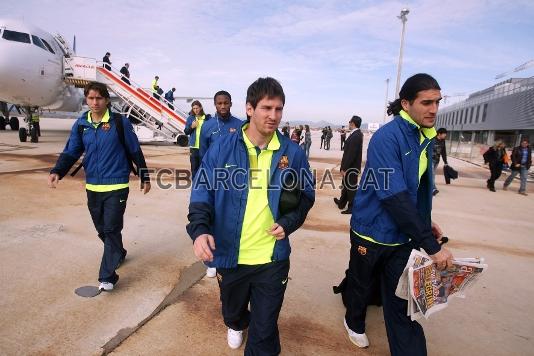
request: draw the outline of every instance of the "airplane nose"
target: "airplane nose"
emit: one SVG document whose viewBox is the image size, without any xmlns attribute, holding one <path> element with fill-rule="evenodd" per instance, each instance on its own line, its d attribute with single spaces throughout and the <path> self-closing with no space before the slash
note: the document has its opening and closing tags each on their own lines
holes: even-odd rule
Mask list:
<svg viewBox="0 0 534 356">
<path fill-rule="evenodd" d="M 11 43 L 5 39 L 0 39 L 0 100 L 10 102 L 15 102 L 24 98 L 24 87 L 26 86 L 27 78 L 27 74 L 24 69 L 23 64 L 31 59 L 18 56 L 17 53 L 21 49 L 17 47 L 28 45 L 27 44 Z"/>
</svg>

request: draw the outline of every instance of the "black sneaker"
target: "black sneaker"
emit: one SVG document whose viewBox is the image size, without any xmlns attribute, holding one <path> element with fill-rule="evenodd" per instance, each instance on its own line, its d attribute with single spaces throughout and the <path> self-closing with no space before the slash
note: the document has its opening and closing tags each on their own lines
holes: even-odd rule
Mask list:
<svg viewBox="0 0 534 356">
<path fill-rule="evenodd" d="M 439 193 L 439 190 L 435 189 L 434 188 L 432 195 L 435 196 Z"/>
</svg>

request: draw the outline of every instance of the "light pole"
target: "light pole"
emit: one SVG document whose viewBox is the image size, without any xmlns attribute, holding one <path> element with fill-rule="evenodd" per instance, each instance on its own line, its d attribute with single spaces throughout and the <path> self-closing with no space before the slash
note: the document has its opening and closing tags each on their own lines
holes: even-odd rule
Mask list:
<svg viewBox="0 0 534 356">
<path fill-rule="evenodd" d="M 384 115 L 383 120 L 383 124 L 385 124 L 387 116 L 388 99 L 388 95 L 389 83 L 390 79 L 388 77 L 386 80 L 386 87 L 385 100 Z"/>
<path fill-rule="evenodd" d="M 401 20 L 402 24 L 402 30 L 401 35 L 400 48 L 398 66 L 397 72 L 396 91 L 395 90 L 396 96 L 394 97 L 399 98 L 400 82 L 402 63 L 403 51 L 404 43 L 405 27 L 407 19 L 406 15 L 409 13 L 409 9 L 405 8 L 403 10 L 402 8 L 400 15 L 396 16 Z"/>
</svg>

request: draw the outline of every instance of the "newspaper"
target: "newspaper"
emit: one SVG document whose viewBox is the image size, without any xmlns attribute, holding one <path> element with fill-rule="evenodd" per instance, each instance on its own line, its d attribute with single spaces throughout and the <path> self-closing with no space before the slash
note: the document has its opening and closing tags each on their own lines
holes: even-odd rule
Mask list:
<svg viewBox="0 0 534 356">
<path fill-rule="evenodd" d="M 414 321 L 422 316 L 428 318 L 431 314 L 441 310 L 447 306 L 449 297 L 465 297 L 465 293 L 478 279 L 487 268 L 487 266 L 482 258 L 460 258 L 454 259 L 452 267 L 442 271 L 437 270 L 430 257 L 424 253 L 413 249 L 404 271 L 399 280 L 396 291 L 397 296 L 408 301 L 407 313 Z"/>
</svg>

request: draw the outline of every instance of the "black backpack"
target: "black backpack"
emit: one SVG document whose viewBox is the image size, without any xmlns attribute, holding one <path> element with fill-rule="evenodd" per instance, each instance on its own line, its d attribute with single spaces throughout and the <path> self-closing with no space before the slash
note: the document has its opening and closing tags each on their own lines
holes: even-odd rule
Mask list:
<svg viewBox="0 0 534 356">
<path fill-rule="evenodd" d="M 114 113 L 109 113 L 115 124 L 119 140 L 125 152 L 131 172 L 133 172 L 137 177 L 138 171 L 133 163 L 133 159 L 130 154 L 126 146 L 125 139 L 124 128 L 122 120 L 122 115 Z M 84 127 L 80 125 L 78 127 L 78 133 L 80 141 L 83 143 L 83 135 Z M 72 177 L 74 177 L 83 165 L 83 160 L 75 169 L 71 174 Z"/>
</svg>

